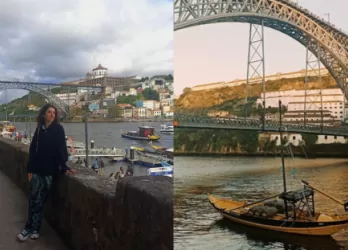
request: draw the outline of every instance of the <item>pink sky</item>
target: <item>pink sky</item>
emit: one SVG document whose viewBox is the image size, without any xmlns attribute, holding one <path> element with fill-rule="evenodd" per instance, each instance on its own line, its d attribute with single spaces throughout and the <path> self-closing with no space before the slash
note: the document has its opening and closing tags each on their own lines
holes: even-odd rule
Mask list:
<svg viewBox="0 0 348 250">
<path fill-rule="evenodd" d="M 180 95 L 185 87 L 190 87 L 201 84 L 246 78 L 249 25 L 240 23 L 224 23 L 220 24 L 214 24 L 197 26 L 177 31 L 174 34 L 174 64 L 175 94 Z M 296 41 L 286 35 L 271 29 L 265 27 L 265 60 L 266 74 L 271 74 L 282 72 L 297 71 L 305 68 L 305 55 L 306 49 Z M 326 13 L 330 13 L 330 21 L 338 27 L 348 32 L 348 21 L 347 17 L 348 1 L 338 0 L 300 0 L 299 3 L 312 12 L 327 19 Z"/>
</svg>

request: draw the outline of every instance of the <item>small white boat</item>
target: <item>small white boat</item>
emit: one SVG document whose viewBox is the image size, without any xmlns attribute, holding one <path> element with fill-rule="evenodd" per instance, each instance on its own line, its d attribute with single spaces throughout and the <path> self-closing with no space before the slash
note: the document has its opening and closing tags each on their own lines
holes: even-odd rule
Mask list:
<svg viewBox="0 0 348 250">
<path fill-rule="evenodd" d="M 161 162 L 162 167 L 160 167 L 152 168 L 148 169 L 148 176 L 164 176 L 173 177 L 173 166 L 165 162 Z"/>
<path fill-rule="evenodd" d="M 161 124 L 160 134 L 161 133 L 173 133 L 174 131 L 174 126 L 172 125 Z"/>
</svg>

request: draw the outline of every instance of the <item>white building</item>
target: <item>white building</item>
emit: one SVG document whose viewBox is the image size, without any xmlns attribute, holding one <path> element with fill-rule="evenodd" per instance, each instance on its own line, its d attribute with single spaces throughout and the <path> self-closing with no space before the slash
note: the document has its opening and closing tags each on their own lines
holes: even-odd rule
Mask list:
<svg viewBox="0 0 348 250">
<path fill-rule="evenodd" d="M 70 105 L 71 105 L 77 102 L 77 93 L 65 93 L 61 94 L 56 94 L 56 98 L 57 97 L 61 100 L 69 104 Z"/>
<path fill-rule="evenodd" d="M 155 110 L 160 108 L 160 102 L 153 100 L 144 100 L 143 103 L 143 107 L 151 110 Z"/>
<path fill-rule="evenodd" d="M 320 125 L 322 122 L 325 123 L 325 126 L 333 126 L 335 123 L 340 121 L 331 115 L 331 112 L 327 110 L 323 110 L 323 112 L 322 112 L 318 110 L 314 110 L 309 111 L 306 111 L 306 122 L 307 124 Z M 303 124 L 304 122 L 305 117 L 305 113 L 302 109 L 302 111 L 289 111 L 285 112 L 284 117 L 284 122 L 294 123 L 298 123 Z"/>
<path fill-rule="evenodd" d="M 134 88 L 130 88 L 129 91 L 129 95 L 137 95 L 137 90 Z"/>
<path fill-rule="evenodd" d="M 321 99 L 319 94 L 319 90 L 313 90 L 307 91 L 307 98 L 305 90 L 289 90 L 287 91 L 281 91 L 269 92 L 265 93 L 265 97 L 266 107 L 277 108 L 279 104 L 279 100 L 282 100 L 282 105 L 287 106 L 287 111 L 291 112 L 308 110 L 313 111 L 321 111 Z M 322 101 L 323 105 L 322 107 L 325 112 L 329 111 L 332 117 L 336 120 L 341 120 L 344 118 L 343 113 L 344 96 L 340 88 L 336 88 L 332 89 L 322 89 Z M 257 99 L 257 104 L 262 104 L 262 98 Z"/>
<path fill-rule="evenodd" d="M 344 144 L 348 142 L 346 138 L 343 136 L 332 136 L 322 135 L 318 135 L 318 139 L 316 143 L 317 144 L 327 144 L 340 143 Z M 286 140 L 290 143 L 295 146 L 299 146 L 303 141 L 302 135 L 297 133 L 283 133 L 283 139 Z M 272 141 L 276 141 L 276 145 L 279 146 L 281 145 L 280 140 L 280 134 L 278 133 L 271 133 L 270 136 L 270 140 Z"/>
<path fill-rule="evenodd" d="M 161 109 L 156 109 L 154 110 L 153 111 L 153 115 L 156 117 L 161 117 L 162 113 Z"/>
<path fill-rule="evenodd" d="M 86 74 L 92 78 L 101 78 L 105 76 L 107 76 L 107 71 L 108 69 L 104 67 L 99 64 L 97 67 L 92 70 L 92 74 L 88 74 L 90 73 Z"/>
<path fill-rule="evenodd" d="M 246 79 L 240 80 L 241 79 L 237 79 L 230 82 L 223 82 L 207 84 L 198 85 L 191 88 L 193 92 L 194 91 L 211 89 L 229 87 L 233 87 L 241 85 L 246 83 Z M 294 78 L 305 77 L 306 73 L 305 69 L 300 71 L 285 73 L 279 73 L 272 75 L 265 76 L 265 81 L 277 80 Z M 258 84 L 262 82 L 262 78 L 258 77 L 257 77 L 250 79 L 249 84 Z M 308 70 L 308 76 L 317 76 L 318 72 L 318 69 L 314 69 L 312 70 Z M 320 69 L 321 76 L 325 76 L 330 74 L 329 73 L 327 69 L 323 68 L 324 69 Z"/>
</svg>

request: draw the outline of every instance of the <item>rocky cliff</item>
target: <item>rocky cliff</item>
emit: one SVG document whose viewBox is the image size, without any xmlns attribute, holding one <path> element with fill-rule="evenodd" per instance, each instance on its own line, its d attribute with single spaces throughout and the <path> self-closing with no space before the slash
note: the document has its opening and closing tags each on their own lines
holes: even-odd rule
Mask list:
<svg viewBox="0 0 348 250">
<path fill-rule="evenodd" d="M 240 100 L 245 98 L 245 84 L 239 86 L 219 88 L 206 90 L 194 91 L 187 89 L 184 92 L 175 102 L 176 110 L 185 109 L 196 109 L 209 108 L 220 105 L 227 101 L 233 100 Z M 268 81 L 266 83 L 266 91 L 280 91 L 297 89 L 297 90 L 305 88 L 304 82 L 304 78 L 300 78 L 284 79 Z M 260 97 L 262 92 L 262 85 L 260 84 L 249 85 L 248 93 L 249 97 Z M 323 88 L 333 88 L 337 87 L 335 80 L 330 76 L 322 76 L 322 84 Z M 319 88 L 319 83 L 315 78 L 310 79 L 309 88 L 316 89 L 314 88 Z"/>
</svg>

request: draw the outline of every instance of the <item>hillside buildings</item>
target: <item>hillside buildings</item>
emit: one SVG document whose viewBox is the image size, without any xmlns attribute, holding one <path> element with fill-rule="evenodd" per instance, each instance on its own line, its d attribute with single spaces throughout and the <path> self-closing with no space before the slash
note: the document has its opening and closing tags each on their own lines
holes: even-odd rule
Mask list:
<svg viewBox="0 0 348 250">
<path fill-rule="evenodd" d="M 237 79 L 230 82 L 223 82 L 213 83 L 207 84 L 197 85 L 191 88 L 192 91 L 206 90 L 213 89 L 228 87 L 232 87 L 239 86 L 245 84 L 246 84 L 246 79 L 240 80 L 241 79 Z M 306 76 L 305 70 L 301 70 L 299 71 L 292 72 L 286 73 L 279 73 L 272 75 L 265 76 L 265 81 L 285 79 L 297 78 Z M 259 84 L 262 82 L 262 78 L 256 77 L 251 79 L 250 78 L 249 84 Z M 315 69 L 313 70 L 308 70 L 308 76 L 317 76 L 319 70 Z M 321 76 L 325 76 L 329 75 L 329 73 L 327 69 L 323 68 L 324 69 L 320 69 Z"/>
<path fill-rule="evenodd" d="M 283 105 L 287 108 L 287 112 L 284 113 L 284 121 L 289 122 L 304 123 L 305 112 L 306 110 L 306 123 L 321 124 L 322 119 L 328 125 L 332 125 L 335 123 L 343 121 L 345 109 L 344 106 L 344 96 L 340 88 L 335 88 L 331 89 L 321 89 L 322 94 L 320 98 L 320 91 L 314 89 L 307 93 L 307 98 L 305 90 L 293 90 L 269 92 L 265 93 L 265 106 L 268 108 L 277 108 L 279 100 L 281 100 Z M 268 113 L 266 119 L 279 121 L 279 115 L 270 119 L 270 115 Z M 259 98 L 256 103 L 262 105 L 263 99 Z M 322 104 L 322 111 L 321 108 L 321 102 Z"/>
<path fill-rule="evenodd" d="M 97 67 L 92 70 L 92 73 L 88 72 L 85 78 L 81 78 L 81 79 L 68 82 L 62 83 L 62 85 L 67 85 L 90 86 L 97 86 L 104 87 L 105 92 L 106 91 L 110 91 L 112 88 L 111 92 L 115 90 L 122 90 L 122 89 L 131 87 L 134 84 L 140 80 L 137 80 L 136 76 L 124 77 L 119 77 L 109 76 L 108 73 L 108 69 L 99 64 Z"/>
<path fill-rule="evenodd" d="M 62 84 L 65 85 L 74 85 L 79 86 L 77 93 L 72 92 L 57 94 L 56 96 L 73 108 L 78 107 L 82 108 L 88 101 L 88 107 L 92 114 L 106 117 L 110 116 L 109 109 L 115 107 L 120 111 L 121 118 L 149 118 L 160 117 L 169 118 L 173 117 L 174 96 L 173 95 L 173 81 L 160 76 L 156 76 L 151 78 L 130 77 L 126 78 L 108 77 L 107 69 L 99 64 L 98 67 L 94 68 L 91 73 L 87 73 L 86 78 Z M 138 98 L 139 94 L 148 88 L 158 93 L 158 100 L 137 100 L 132 105 L 128 103 L 122 103 L 125 97 L 129 97 L 133 100 Z M 87 91 L 87 87 L 84 90 L 83 86 L 90 86 L 91 85 L 101 87 L 101 88 L 94 88 L 93 91 Z"/>
</svg>

